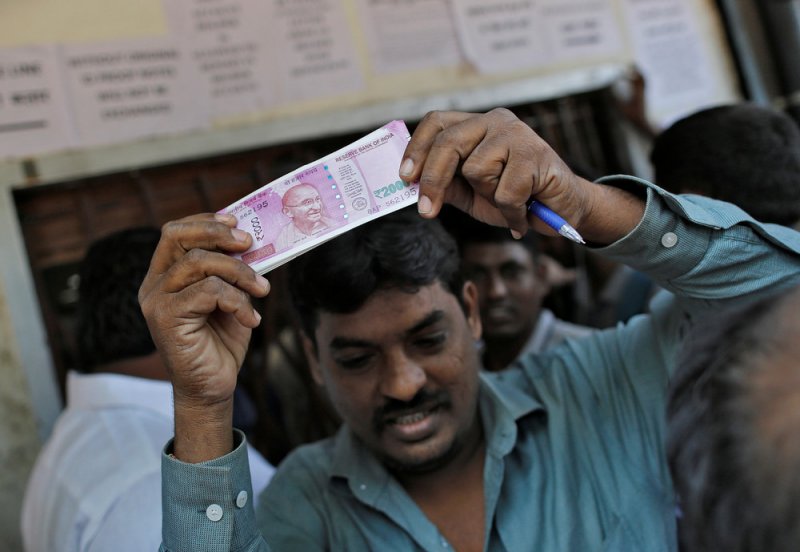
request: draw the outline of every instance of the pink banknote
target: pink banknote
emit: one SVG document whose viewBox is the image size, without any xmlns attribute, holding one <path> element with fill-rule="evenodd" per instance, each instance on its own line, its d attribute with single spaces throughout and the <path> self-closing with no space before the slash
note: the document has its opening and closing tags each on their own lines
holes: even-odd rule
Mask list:
<svg viewBox="0 0 800 552">
<path fill-rule="evenodd" d="M 237 227 L 251 234 L 255 240 L 253 246 L 240 257 L 258 272 L 262 274 L 327 241 L 357 226 L 416 202 L 419 188 L 416 184 L 408 185 L 399 179 L 398 174 L 402 156 L 410 136 L 403 121 L 392 121 L 383 127 L 330 155 L 300 168 L 266 185 L 219 212 L 235 215 L 238 221 Z"/>
</svg>

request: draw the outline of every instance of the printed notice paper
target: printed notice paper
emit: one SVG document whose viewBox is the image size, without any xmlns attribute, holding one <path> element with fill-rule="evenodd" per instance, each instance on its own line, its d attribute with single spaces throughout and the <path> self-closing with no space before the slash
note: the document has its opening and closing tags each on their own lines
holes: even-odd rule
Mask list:
<svg viewBox="0 0 800 552">
<path fill-rule="evenodd" d="M 270 0 L 271 14 L 264 31 L 270 36 L 272 52 L 278 52 L 276 81 L 280 89 L 280 101 L 293 102 L 324 97 L 332 97 L 363 89 L 364 80 L 342 2 L 335 0 Z"/>
<path fill-rule="evenodd" d="M 452 4 L 458 35 L 467 59 L 481 73 L 493 73 L 524 70 L 539 67 L 548 61 L 553 53 L 545 49 L 546 45 L 540 28 L 539 3 L 535 0 L 462 0 Z"/>
<path fill-rule="evenodd" d="M 418 186 L 405 184 L 398 176 L 402 155 L 411 136 L 402 121 L 393 121 L 359 140 L 326 157 L 302 167 L 268 184 L 219 212 L 235 215 L 238 221 L 237 227 L 251 234 L 254 240 L 253 246 L 245 253 L 237 256 L 262 274 L 331 239 L 355 227 L 417 202 Z"/>
<path fill-rule="evenodd" d="M 0 158 L 36 154 L 63 149 L 74 145 L 74 136 L 67 117 L 68 110 L 59 70 L 55 48 L 50 46 L 33 47 L 0 50 Z"/>
<path fill-rule="evenodd" d="M 368 49 L 373 70 L 379 74 L 458 65 L 462 60 L 447 0 L 359 0 L 359 10 L 368 44 Z"/>
<path fill-rule="evenodd" d="M 715 84 L 714 77 L 715 73 L 708 53 L 685 0 L 624 0 L 637 64 L 647 80 L 646 99 L 648 110 L 654 114 L 659 126 L 667 126 L 676 118 L 714 101 Z"/>
<path fill-rule="evenodd" d="M 185 53 L 185 62 L 191 64 L 200 77 L 200 86 L 194 93 L 207 95 L 211 121 L 220 116 L 239 115 L 261 111 L 273 106 L 276 101 L 275 70 L 273 59 L 274 53 L 269 51 L 269 39 L 264 26 L 269 17 L 268 2 L 248 2 L 244 0 L 163 0 L 172 32 L 179 40 Z"/>
<path fill-rule="evenodd" d="M 81 144 L 91 146 L 127 141 L 154 135 L 175 133 L 207 125 L 207 110 L 200 105 L 201 98 L 187 92 L 197 88 L 197 79 L 186 62 L 177 42 L 172 39 L 153 38 L 63 46 L 63 68 Z"/>
</svg>

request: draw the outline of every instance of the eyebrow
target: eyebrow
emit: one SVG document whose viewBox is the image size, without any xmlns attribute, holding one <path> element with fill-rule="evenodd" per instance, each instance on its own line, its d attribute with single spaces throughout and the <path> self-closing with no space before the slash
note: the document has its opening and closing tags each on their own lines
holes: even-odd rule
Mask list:
<svg viewBox="0 0 800 552">
<path fill-rule="evenodd" d="M 444 311 L 437 309 L 429 313 L 421 320 L 405 332 L 407 335 L 411 335 L 439 322 L 445 317 Z M 366 340 L 336 336 L 330 342 L 329 347 L 332 349 L 342 349 L 350 347 L 373 347 L 374 343 Z"/>
</svg>

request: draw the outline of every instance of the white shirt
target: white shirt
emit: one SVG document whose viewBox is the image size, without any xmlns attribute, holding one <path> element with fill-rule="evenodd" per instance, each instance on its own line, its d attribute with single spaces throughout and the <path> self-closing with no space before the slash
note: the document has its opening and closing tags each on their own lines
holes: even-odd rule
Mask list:
<svg viewBox="0 0 800 552">
<path fill-rule="evenodd" d="M 67 407 L 57 421 L 52 434 L 38 458 L 27 487 L 22 510 L 22 534 L 25 550 L 29 552 L 86 551 L 138 552 L 158 549 L 161 541 L 161 451 L 174 434 L 171 383 L 115 374 L 84 374 L 69 373 L 67 384 Z M 258 452 L 250 448 L 249 456 L 254 495 L 258 496 L 275 471 Z"/>
</svg>

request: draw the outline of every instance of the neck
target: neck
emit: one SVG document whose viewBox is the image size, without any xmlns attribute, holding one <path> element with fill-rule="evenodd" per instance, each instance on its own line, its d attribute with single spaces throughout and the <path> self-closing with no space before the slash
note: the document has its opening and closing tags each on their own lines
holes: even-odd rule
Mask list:
<svg viewBox="0 0 800 552">
<path fill-rule="evenodd" d="M 484 345 L 483 362 L 485 369 L 491 372 L 501 371 L 507 368 L 521 353 L 528 341 L 534 333 L 536 328 L 536 323 L 528 329 L 513 336 L 484 336 Z"/>
</svg>

